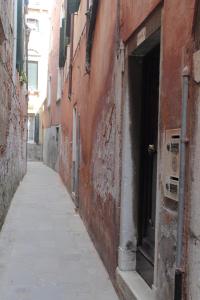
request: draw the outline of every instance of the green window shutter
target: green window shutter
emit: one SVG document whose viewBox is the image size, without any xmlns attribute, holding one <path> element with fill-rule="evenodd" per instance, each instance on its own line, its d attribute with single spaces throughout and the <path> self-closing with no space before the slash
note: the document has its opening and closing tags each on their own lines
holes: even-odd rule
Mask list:
<svg viewBox="0 0 200 300">
<path fill-rule="evenodd" d="M 72 14 L 78 11 L 80 4 L 80 0 L 68 0 L 68 9 L 70 14 Z"/>
<path fill-rule="evenodd" d="M 71 14 L 70 16 L 68 9 L 67 11 L 66 26 L 66 30 L 67 44 L 71 43 L 70 42 L 71 27 Z"/>
<path fill-rule="evenodd" d="M 68 45 L 70 42 L 71 26 L 71 14 L 72 14 L 78 11 L 80 4 L 80 0 L 68 0 L 66 4 L 66 12 L 67 10 L 66 19 L 66 35 L 67 39 L 66 44 Z"/>
<path fill-rule="evenodd" d="M 90 8 L 90 12 L 88 20 L 88 28 L 86 46 L 86 71 L 89 72 L 90 72 L 91 56 L 93 44 L 93 40 L 95 28 L 96 22 L 97 11 L 98 11 L 99 0 L 93 0 L 93 3 L 91 7 Z"/>
<path fill-rule="evenodd" d="M 24 41 L 23 24 L 23 15 L 24 1 L 22 0 L 18 0 L 17 5 L 17 47 L 16 64 L 17 69 L 19 72 L 23 71 L 24 53 Z"/>
<path fill-rule="evenodd" d="M 62 21 L 62 27 L 60 29 L 60 41 L 59 58 L 59 67 L 62 68 L 64 67 L 66 56 L 66 18 L 63 18 Z"/>
</svg>

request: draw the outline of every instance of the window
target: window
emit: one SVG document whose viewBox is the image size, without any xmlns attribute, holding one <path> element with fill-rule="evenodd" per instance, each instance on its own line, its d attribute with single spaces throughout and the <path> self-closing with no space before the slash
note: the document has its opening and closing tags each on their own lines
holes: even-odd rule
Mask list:
<svg viewBox="0 0 200 300">
<path fill-rule="evenodd" d="M 5 35 L 3 26 L 1 18 L 0 19 L 0 46 L 2 44 L 5 39 Z"/>
<path fill-rule="evenodd" d="M 29 28 L 33 31 L 39 32 L 39 21 L 37 19 L 29 18 L 27 20 L 27 24 Z"/>
<path fill-rule="evenodd" d="M 95 29 L 97 12 L 98 8 L 98 0 L 92 0 L 92 6 L 90 1 L 89 6 L 90 4 L 89 14 L 87 14 L 88 19 L 87 23 L 88 21 L 87 27 L 88 25 L 87 32 L 86 51 L 86 72 L 89 73 L 90 71 L 91 57 L 93 42 L 93 37 Z"/>
<path fill-rule="evenodd" d="M 63 68 L 65 64 L 66 54 L 66 18 L 63 18 L 62 21 L 62 27 L 60 29 L 60 39 L 59 56 L 59 68 Z"/>
<path fill-rule="evenodd" d="M 23 71 L 24 63 L 24 35 L 23 18 L 23 2 L 22 0 L 18 0 L 17 3 L 17 49 L 16 62 L 16 66 L 19 73 L 20 73 Z"/>
<path fill-rule="evenodd" d="M 57 101 L 61 100 L 62 94 L 62 84 L 63 72 L 59 67 L 58 71 L 57 84 Z"/>
<path fill-rule="evenodd" d="M 193 30 L 194 32 L 195 46 L 198 51 L 200 48 L 200 1 L 197 1 L 196 4 L 195 12 L 196 12 L 194 20 L 194 26 Z"/>
<path fill-rule="evenodd" d="M 80 2 L 80 0 L 68 0 L 68 9 L 70 14 L 73 14 L 79 10 Z"/>
<path fill-rule="evenodd" d="M 28 87 L 29 91 L 31 91 L 38 90 L 38 62 L 33 61 L 29 61 L 28 64 Z"/>
</svg>

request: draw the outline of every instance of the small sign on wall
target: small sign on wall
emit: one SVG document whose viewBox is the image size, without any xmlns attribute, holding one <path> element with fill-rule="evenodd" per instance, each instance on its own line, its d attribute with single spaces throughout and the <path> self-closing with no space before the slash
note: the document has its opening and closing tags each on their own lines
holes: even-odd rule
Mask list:
<svg viewBox="0 0 200 300">
<path fill-rule="evenodd" d="M 137 46 L 138 46 L 145 41 L 146 37 L 146 27 L 144 27 L 144 29 L 143 27 L 141 31 L 140 29 L 140 31 L 137 35 Z"/>
<path fill-rule="evenodd" d="M 164 187 L 164 191 L 165 197 L 169 198 L 173 200 L 178 201 L 179 185 L 179 175 L 180 147 L 180 128 L 176 129 L 166 130 L 165 135 L 165 146 L 164 161 L 165 183 Z"/>
</svg>

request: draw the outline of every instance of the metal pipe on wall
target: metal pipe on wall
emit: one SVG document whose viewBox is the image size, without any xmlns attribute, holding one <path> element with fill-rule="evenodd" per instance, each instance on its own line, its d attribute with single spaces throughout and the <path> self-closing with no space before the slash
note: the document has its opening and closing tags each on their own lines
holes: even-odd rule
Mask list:
<svg viewBox="0 0 200 300">
<path fill-rule="evenodd" d="M 175 281 L 175 285 L 174 300 L 182 300 L 182 286 L 184 270 L 183 259 L 183 255 L 184 249 L 183 245 L 184 241 L 184 226 L 185 212 L 184 214 L 185 206 L 185 192 L 186 158 L 186 149 L 188 141 L 187 136 L 187 112 L 189 92 L 189 68 L 185 67 L 183 70 L 182 99 L 182 107 L 181 126 L 181 130 L 180 153 L 180 164 L 179 187 L 179 192 L 178 213 L 177 236 L 177 245 L 176 264 Z"/>
</svg>

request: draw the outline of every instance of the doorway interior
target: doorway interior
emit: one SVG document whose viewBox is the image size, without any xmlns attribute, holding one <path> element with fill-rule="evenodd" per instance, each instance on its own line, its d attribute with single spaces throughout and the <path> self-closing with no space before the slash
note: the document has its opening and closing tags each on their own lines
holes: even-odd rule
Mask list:
<svg viewBox="0 0 200 300">
<path fill-rule="evenodd" d="M 137 229 L 136 266 L 136 270 L 151 287 L 153 283 L 154 273 L 155 238 L 156 204 L 157 161 L 158 135 L 159 94 L 160 62 L 160 40 L 158 39 L 156 44 L 146 50 L 143 49 L 142 52 L 138 52 L 138 49 L 129 57 L 129 73 L 130 99 L 131 136 L 131 140 L 133 156 L 138 163 L 135 163 L 137 175 L 133 177 L 134 184 L 137 188 L 137 199 L 132 200 L 138 203 L 133 204 L 136 209 L 133 213 Z"/>
<path fill-rule="evenodd" d="M 80 147 L 80 117 L 77 112 L 77 108 L 78 107 L 74 106 L 73 111 L 73 125 L 72 144 L 72 196 L 74 200 L 76 206 L 78 209 L 79 203 L 79 167 Z"/>
</svg>

